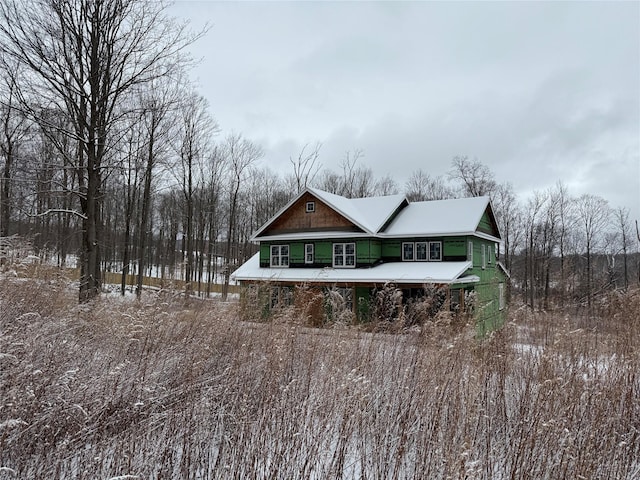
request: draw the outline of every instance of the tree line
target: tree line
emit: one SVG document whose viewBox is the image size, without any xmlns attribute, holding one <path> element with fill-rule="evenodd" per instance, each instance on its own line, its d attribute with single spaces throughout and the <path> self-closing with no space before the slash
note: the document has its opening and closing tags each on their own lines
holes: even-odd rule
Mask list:
<svg viewBox="0 0 640 480">
<path fill-rule="evenodd" d="M 447 175 L 433 176 L 423 169 L 415 170 L 403 185 L 388 175 L 378 179 L 365 162 L 365 152 L 356 149 L 345 153 L 336 169 L 322 168 L 322 143 L 310 144 L 291 154 L 289 173 L 275 172 L 262 162 L 262 147 L 236 131 L 223 136 L 207 102 L 189 81 L 188 72 L 192 62 L 185 50 L 206 32 L 192 32 L 168 16 L 164 3 L 135 0 L 32 0 L 9 0 L 0 4 L 0 166 L 0 237 L 19 235 L 30 239 L 37 251 L 65 267 L 72 261 L 80 267 L 79 301 L 89 300 L 100 292 L 103 271 L 121 272 L 123 294 L 128 273 L 137 275 L 137 293 L 141 293 L 143 275 L 184 280 L 188 293 L 209 294 L 214 283 L 222 283 L 225 298 L 231 272 L 256 251 L 250 235 L 308 185 L 351 198 L 402 193 L 411 201 L 490 195 L 504 240 L 501 259 L 511 274 L 513 290 L 533 308 L 546 308 L 567 302 L 590 305 L 599 290 L 625 287 L 640 280 L 638 237 L 623 206 L 612 208 L 605 199 L 587 194 L 573 199 L 562 181 L 521 200 L 509 184 L 499 184 L 490 169 L 478 160 L 456 156 Z"/>
</svg>

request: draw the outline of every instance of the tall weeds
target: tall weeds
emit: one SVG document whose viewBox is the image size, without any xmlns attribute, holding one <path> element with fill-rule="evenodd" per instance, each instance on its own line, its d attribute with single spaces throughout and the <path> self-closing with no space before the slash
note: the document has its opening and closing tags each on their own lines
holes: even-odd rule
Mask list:
<svg viewBox="0 0 640 480">
<path fill-rule="evenodd" d="M 63 479 L 129 478 L 150 479 L 327 479 L 473 479 L 573 478 L 632 479 L 640 477 L 640 354 L 636 348 L 640 327 L 640 304 L 637 293 L 618 298 L 618 307 L 604 313 L 597 327 L 586 328 L 582 319 L 516 311 L 510 324 L 483 342 L 475 341 L 473 330 L 445 324 L 403 334 L 371 333 L 352 327 L 309 329 L 295 322 L 251 323 L 237 321 L 235 306 L 208 302 L 185 302 L 183 298 L 151 294 L 142 301 L 103 299 L 79 308 L 63 284 L 4 281 L 0 285 L 0 478 Z"/>
</svg>

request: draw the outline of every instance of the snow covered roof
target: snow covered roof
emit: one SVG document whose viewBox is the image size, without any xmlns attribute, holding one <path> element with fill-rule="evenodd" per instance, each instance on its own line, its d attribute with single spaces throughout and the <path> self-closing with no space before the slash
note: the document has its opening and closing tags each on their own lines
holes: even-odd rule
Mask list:
<svg viewBox="0 0 640 480">
<path fill-rule="evenodd" d="M 399 213 L 382 233 L 384 237 L 432 236 L 467 234 L 475 233 L 485 211 L 489 204 L 489 197 L 472 197 L 466 198 L 417 202 L 410 203 Z"/>
<path fill-rule="evenodd" d="M 307 188 L 308 191 L 369 233 L 377 233 L 384 225 L 403 202 L 406 202 L 406 197 L 401 194 L 385 196 L 358 198 L 351 199 L 313 188 Z"/>
<path fill-rule="evenodd" d="M 289 240 L 317 238 L 317 233 L 301 231 L 263 235 L 269 228 L 286 210 L 290 208 L 304 195 L 308 193 L 324 203 L 355 225 L 361 228 L 364 233 L 350 232 L 349 237 L 366 236 L 385 238 L 467 235 L 473 234 L 491 240 L 500 239 L 499 231 L 496 235 L 479 232 L 478 227 L 485 212 L 490 205 L 490 197 L 475 197 L 417 202 L 408 202 L 403 194 L 385 196 L 358 198 L 351 199 L 314 188 L 307 187 L 287 204 L 252 236 L 251 240 Z M 345 237 L 345 232 L 339 229 L 334 232 L 329 231 L 321 233 L 323 237 L 330 238 Z"/>
<path fill-rule="evenodd" d="M 455 262 L 402 262 L 386 263 L 370 268 L 346 268 L 342 269 L 328 268 L 261 268 L 259 262 L 259 253 L 255 255 L 234 272 L 230 277 L 234 280 L 272 281 L 298 283 L 375 283 L 418 284 L 439 283 L 437 284 L 471 283 L 480 281 L 477 276 L 462 276 L 471 266 L 471 261 Z"/>
<path fill-rule="evenodd" d="M 252 236 L 252 240 L 263 239 L 262 233 L 279 217 L 305 194 L 309 193 L 314 196 L 370 235 L 374 235 L 387 223 L 402 204 L 407 201 L 404 195 L 394 195 L 351 199 L 314 188 L 307 187 L 289 202 L 279 211 Z M 299 238 L 301 234 L 297 234 L 295 238 Z"/>
</svg>

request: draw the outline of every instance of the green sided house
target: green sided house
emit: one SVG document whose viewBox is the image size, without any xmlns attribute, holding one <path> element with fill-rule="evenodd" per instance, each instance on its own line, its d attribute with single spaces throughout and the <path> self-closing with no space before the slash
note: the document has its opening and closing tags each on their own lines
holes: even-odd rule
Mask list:
<svg viewBox="0 0 640 480">
<path fill-rule="evenodd" d="M 243 287 L 268 284 L 272 293 L 269 302 L 274 304 L 291 295 L 293 286 L 304 285 L 311 287 L 337 288 L 351 303 L 354 312 L 364 321 L 374 292 L 389 283 L 402 290 L 404 300 L 424 294 L 426 286 L 445 287 L 451 308 L 462 310 L 471 308 L 481 334 L 501 325 L 504 320 L 506 271 L 498 260 L 500 234 L 488 197 L 479 197 L 409 203 L 403 195 L 350 199 L 313 188 L 306 188 L 255 233 L 251 239 L 260 243 L 259 252 L 234 272 L 232 278 Z"/>
</svg>

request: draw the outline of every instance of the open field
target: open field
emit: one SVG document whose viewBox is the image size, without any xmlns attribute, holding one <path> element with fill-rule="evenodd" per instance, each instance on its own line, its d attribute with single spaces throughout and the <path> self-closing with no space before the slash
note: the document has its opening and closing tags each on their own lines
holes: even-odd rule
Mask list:
<svg viewBox="0 0 640 480">
<path fill-rule="evenodd" d="M 595 319 L 558 313 L 534 315 L 522 308 L 513 312 L 505 328 L 484 341 L 474 340 L 472 327 L 429 325 L 400 334 L 372 333 L 356 328 L 311 329 L 297 324 L 292 311 L 270 324 L 238 322 L 235 305 L 184 299 L 164 293 L 148 293 L 142 302 L 110 295 L 89 305 L 76 305 L 77 292 L 54 278 L 47 281 L 0 279 L 0 479 L 167 479 L 174 478 L 197 479 L 540 479 L 545 478 L 640 479 L 640 293 L 610 296 Z"/>
</svg>

